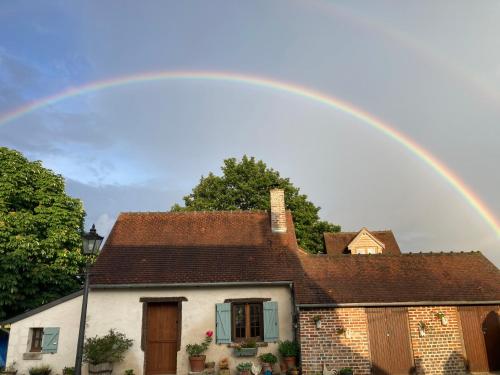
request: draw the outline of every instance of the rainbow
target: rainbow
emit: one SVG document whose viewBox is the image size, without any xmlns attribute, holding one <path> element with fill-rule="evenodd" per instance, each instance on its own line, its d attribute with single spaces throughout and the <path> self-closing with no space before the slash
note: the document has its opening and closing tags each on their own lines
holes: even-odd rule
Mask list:
<svg viewBox="0 0 500 375">
<path fill-rule="evenodd" d="M 24 115 L 69 98 L 90 93 L 101 90 L 127 85 L 147 82 L 169 80 L 196 80 L 226 82 L 249 85 L 279 91 L 323 104 L 328 107 L 344 112 L 379 131 L 403 146 L 430 167 L 441 176 L 456 190 L 496 233 L 500 239 L 500 224 L 492 213 L 479 198 L 465 183 L 440 161 L 428 151 L 407 136 L 381 120 L 348 103 L 327 94 L 298 85 L 261 77 L 225 72 L 199 71 L 160 71 L 158 72 L 149 72 L 103 80 L 69 88 L 61 92 L 37 100 L 4 113 L 0 115 L 0 125 L 4 125 L 17 119 Z"/>
<path fill-rule="evenodd" d="M 444 74 L 448 74 L 458 79 L 463 83 L 474 88 L 476 90 L 481 93 L 482 97 L 488 100 L 496 106 L 500 101 L 500 93 L 496 87 L 492 86 L 464 66 L 457 63 L 456 59 L 452 59 L 438 50 L 430 48 L 429 46 L 408 34 L 391 27 L 386 23 L 356 12 L 352 9 L 339 3 L 321 2 L 313 2 L 318 7 L 320 7 L 322 12 L 329 14 L 335 17 L 341 17 L 352 24 L 363 27 L 371 32 L 375 31 L 395 42 L 400 46 L 411 51 L 418 57 L 428 62 L 430 66 L 439 66 Z"/>
</svg>

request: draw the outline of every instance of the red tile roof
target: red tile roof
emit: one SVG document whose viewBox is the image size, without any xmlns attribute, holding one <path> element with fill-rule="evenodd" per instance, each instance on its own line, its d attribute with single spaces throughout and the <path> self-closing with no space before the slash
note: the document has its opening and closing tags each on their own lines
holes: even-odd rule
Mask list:
<svg viewBox="0 0 500 375">
<path fill-rule="evenodd" d="M 437 301 L 500 301 L 500 271 L 480 253 L 469 253 L 374 255 L 339 255 L 335 256 L 306 254 L 297 247 L 291 213 L 286 213 L 289 231 L 285 234 L 273 234 L 270 229 L 270 218 L 268 212 L 219 212 L 122 214 L 118 219 L 93 269 L 91 283 L 103 286 L 131 284 L 166 284 L 246 282 L 250 283 L 286 281 L 293 282 L 297 304 L 374 303 Z"/>
<path fill-rule="evenodd" d="M 427 253 L 392 255 L 341 255 L 337 256 L 319 255 L 302 257 L 302 268 L 306 271 L 309 287 L 308 293 L 300 296 L 298 304 L 339 303 L 362 303 L 448 301 L 500 301 L 500 271 L 479 252 L 468 252 L 466 253 Z"/>
<path fill-rule="evenodd" d="M 204 211 L 202 212 L 176 212 L 124 213 L 120 214 L 106 242 L 106 247 L 127 246 L 165 246 L 174 247 L 179 246 L 183 247 L 196 246 L 268 246 L 272 241 L 276 244 L 296 246 L 295 232 L 291 213 L 287 211 L 287 225 L 289 229 L 285 235 L 271 233 L 270 214 L 265 211 Z"/>
<path fill-rule="evenodd" d="M 360 231 L 357 232 L 348 232 L 328 233 L 324 233 L 324 237 L 326 250 L 329 255 L 333 255 L 348 254 L 348 246 Z M 401 254 L 399 246 L 392 231 L 390 230 L 385 230 L 381 231 L 368 231 L 386 246 L 383 251 L 384 254 Z"/>
</svg>

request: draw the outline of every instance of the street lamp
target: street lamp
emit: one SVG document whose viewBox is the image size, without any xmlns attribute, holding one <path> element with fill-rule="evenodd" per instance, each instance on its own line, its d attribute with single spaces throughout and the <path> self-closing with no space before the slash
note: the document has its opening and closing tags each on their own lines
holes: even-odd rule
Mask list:
<svg viewBox="0 0 500 375">
<path fill-rule="evenodd" d="M 98 235 L 93 223 L 89 233 L 85 233 L 82 237 L 83 243 L 83 254 L 87 256 L 85 271 L 85 280 L 81 314 L 79 331 L 75 364 L 75 375 L 81 375 L 82 359 L 86 320 L 89 286 L 90 264 L 90 256 L 97 255 L 104 237 Z"/>
</svg>

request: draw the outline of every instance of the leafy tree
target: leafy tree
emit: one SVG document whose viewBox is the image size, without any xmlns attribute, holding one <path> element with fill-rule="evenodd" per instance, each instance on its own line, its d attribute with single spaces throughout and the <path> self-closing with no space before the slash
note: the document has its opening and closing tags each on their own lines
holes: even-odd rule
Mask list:
<svg viewBox="0 0 500 375">
<path fill-rule="evenodd" d="M 81 201 L 70 197 L 64 191 L 65 187 L 63 178 L 42 166 L 40 161 L 30 162 L 21 153 L 0 146 L 0 318 L 8 317 L 43 304 L 74 291 L 81 287 L 77 276 L 86 261 L 80 251 L 84 212 Z"/>
<path fill-rule="evenodd" d="M 231 158 L 225 160 L 222 168 L 223 176 L 217 176 L 210 172 L 207 177 L 202 177 L 198 185 L 193 188 L 192 193 L 183 198 L 185 206 L 181 206 L 177 204 L 172 207 L 172 211 L 227 210 L 270 210 L 269 192 L 271 188 L 284 188 L 286 207 L 292 211 L 298 241 L 301 247 L 312 253 L 319 253 L 324 252 L 323 232 L 336 232 L 340 230 L 339 226 L 320 220 L 318 213 L 320 209 L 307 199 L 306 195 L 300 193 L 299 189 L 292 184 L 289 179 L 281 177 L 279 172 L 267 167 L 263 161 L 256 161 L 254 157 L 248 157 L 244 155 L 241 161 Z"/>
</svg>

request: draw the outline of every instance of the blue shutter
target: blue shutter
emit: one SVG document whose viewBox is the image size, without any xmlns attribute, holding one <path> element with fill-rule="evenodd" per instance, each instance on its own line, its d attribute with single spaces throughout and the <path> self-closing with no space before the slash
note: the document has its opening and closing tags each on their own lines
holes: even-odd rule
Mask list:
<svg viewBox="0 0 500 375">
<path fill-rule="evenodd" d="M 59 335 L 59 328 L 55 327 L 46 327 L 48 328 L 44 328 L 43 332 L 42 345 L 42 352 L 45 353 L 56 353 L 57 351 Z"/>
<path fill-rule="evenodd" d="M 220 303 L 216 305 L 216 343 L 218 344 L 231 343 L 231 303 Z"/>
<path fill-rule="evenodd" d="M 263 313 L 264 323 L 264 342 L 275 342 L 279 340 L 279 333 L 278 310 L 278 306 L 277 302 L 273 301 L 265 302 L 263 304 L 264 315 Z"/>
</svg>

